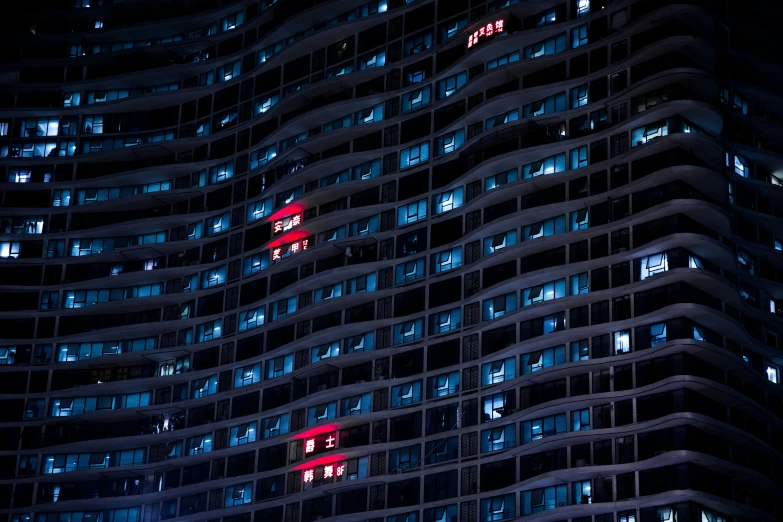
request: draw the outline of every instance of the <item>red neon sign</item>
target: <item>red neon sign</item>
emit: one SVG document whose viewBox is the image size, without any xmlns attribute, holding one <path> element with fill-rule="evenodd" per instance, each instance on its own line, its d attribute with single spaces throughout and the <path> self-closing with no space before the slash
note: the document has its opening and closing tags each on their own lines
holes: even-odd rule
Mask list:
<svg viewBox="0 0 783 522">
<path fill-rule="evenodd" d="M 311 483 L 315 481 L 322 481 L 331 482 L 335 480 L 340 481 L 345 474 L 345 463 L 337 463 L 333 464 L 328 464 L 318 468 L 307 469 L 303 471 L 303 483 Z"/>
<path fill-rule="evenodd" d="M 278 219 L 273 222 L 272 228 L 274 235 L 277 235 L 288 231 L 295 227 L 300 225 L 303 220 L 303 213 L 300 212 L 296 214 L 288 216 Z"/>
<path fill-rule="evenodd" d="M 301 251 L 308 250 L 310 238 L 306 238 L 298 241 L 277 247 L 272 249 L 272 262 L 277 262 L 284 258 L 288 257 Z"/>
<path fill-rule="evenodd" d="M 483 25 L 475 31 L 469 36 L 467 47 L 470 48 L 497 33 L 502 33 L 504 30 L 504 20 L 501 19 L 494 22 Z"/>
<path fill-rule="evenodd" d="M 337 439 L 336 432 L 326 433 L 305 438 L 304 443 L 304 450 L 306 457 L 337 448 Z"/>
</svg>

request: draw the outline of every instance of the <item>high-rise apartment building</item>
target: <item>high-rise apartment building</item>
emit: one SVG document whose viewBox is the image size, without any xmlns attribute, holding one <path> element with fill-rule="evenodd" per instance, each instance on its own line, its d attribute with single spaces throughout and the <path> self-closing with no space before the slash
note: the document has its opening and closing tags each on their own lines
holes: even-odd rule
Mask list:
<svg viewBox="0 0 783 522">
<path fill-rule="evenodd" d="M 753 0 L 41 0 L 12 3 L 0 60 L 0 522 L 312 522 L 323 519 L 344 522 L 771 522 L 783 518 L 783 99 L 779 36 L 780 4 Z"/>
</svg>

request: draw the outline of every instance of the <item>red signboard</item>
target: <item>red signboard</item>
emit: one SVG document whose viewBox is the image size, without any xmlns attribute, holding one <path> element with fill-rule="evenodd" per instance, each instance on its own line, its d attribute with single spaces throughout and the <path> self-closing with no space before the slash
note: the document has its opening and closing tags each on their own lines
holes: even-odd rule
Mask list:
<svg viewBox="0 0 783 522">
<path fill-rule="evenodd" d="M 482 26 L 477 29 L 471 34 L 469 36 L 467 47 L 471 48 L 479 43 L 496 34 L 502 33 L 504 30 L 504 20 L 500 19 Z"/>
<path fill-rule="evenodd" d="M 345 473 L 345 462 L 338 462 L 340 463 L 329 464 L 322 467 L 303 470 L 303 482 L 308 483 L 313 482 L 314 480 L 331 482 L 335 480 L 340 481 Z"/>
<path fill-rule="evenodd" d="M 301 212 L 296 214 L 276 219 L 273 223 L 272 229 L 275 236 L 285 232 L 301 224 L 303 220 L 303 215 Z"/>
<path fill-rule="evenodd" d="M 304 439 L 304 452 L 306 457 L 318 454 L 326 451 L 330 451 L 338 447 L 337 442 L 338 441 L 336 432 L 331 432 L 308 437 Z"/>
<path fill-rule="evenodd" d="M 305 250 L 309 247 L 309 237 L 301 240 L 278 247 L 272 248 L 272 262 L 276 262 L 289 256 Z"/>
</svg>

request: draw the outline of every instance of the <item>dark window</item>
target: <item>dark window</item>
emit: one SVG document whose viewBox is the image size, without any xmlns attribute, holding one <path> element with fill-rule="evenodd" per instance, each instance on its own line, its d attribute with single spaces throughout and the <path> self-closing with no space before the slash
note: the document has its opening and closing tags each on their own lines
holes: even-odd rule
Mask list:
<svg viewBox="0 0 783 522">
<path fill-rule="evenodd" d="M 430 248 L 436 248 L 456 241 L 462 237 L 462 215 L 448 220 L 434 224 L 431 227 L 432 236 Z"/>
<path fill-rule="evenodd" d="M 286 443 L 259 449 L 258 464 L 258 471 L 262 472 L 280 468 L 285 466 L 287 463 L 287 451 L 288 445 Z"/>
<path fill-rule="evenodd" d="M 285 475 L 278 475 L 278 476 L 261 479 L 256 482 L 256 501 L 262 501 L 282 496 L 284 491 L 285 483 Z"/>
<path fill-rule="evenodd" d="M 426 249 L 427 239 L 427 228 L 422 228 L 401 235 L 396 237 L 396 258 L 400 258 L 413 255 Z"/>
<path fill-rule="evenodd" d="M 423 348 L 418 348 L 418 349 L 406 351 L 402 353 L 394 355 L 392 358 L 392 378 L 403 378 L 419 374 L 423 372 Z"/>
<path fill-rule="evenodd" d="M 494 285 L 511 278 L 515 276 L 517 272 L 516 260 L 513 260 L 506 263 L 490 267 L 483 270 L 483 288 L 487 288 Z"/>
<path fill-rule="evenodd" d="M 421 412 L 415 412 L 410 414 L 390 419 L 390 442 L 395 442 L 409 440 L 417 438 L 421 436 Z"/>
<path fill-rule="evenodd" d="M 456 469 L 425 476 L 424 481 L 424 502 L 430 502 L 454 498 L 458 495 L 457 488 L 457 475 L 458 471 Z"/>
<path fill-rule="evenodd" d="M 515 472 L 516 462 L 515 458 L 502 460 L 481 465 L 480 474 L 480 491 L 490 491 L 510 486 L 516 482 Z"/>
<path fill-rule="evenodd" d="M 444 342 L 427 346 L 427 370 L 433 370 L 446 367 L 452 365 L 459 364 L 460 360 L 460 339 L 454 339 Z"/>
<path fill-rule="evenodd" d="M 570 376 L 570 396 L 573 397 L 581 395 L 585 395 L 590 393 L 589 384 L 589 374 L 581 374 L 583 375 Z"/>
<path fill-rule="evenodd" d="M 461 300 L 462 286 L 462 279 L 460 275 L 456 277 L 430 284 L 429 295 L 429 307 L 432 308 Z M 410 310 L 401 315 L 407 315 L 414 312 Z M 395 302 L 395 312 L 397 310 Z"/>
<path fill-rule="evenodd" d="M 612 288 L 613 288 L 631 283 L 631 268 L 630 261 L 617 264 L 612 266 Z"/>
<path fill-rule="evenodd" d="M 616 500 L 619 501 L 635 497 L 635 475 L 632 471 L 631 473 L 618 474 L 616 477 Z"/>
<path fill-rule="evenodd" d="M 393 508 L 417 505 L 421 502 L 419 494 L 420 489 L 419 482 L 419 477 L 391 483 L 388 486 L 387 508 Z"/>
<path fill-rule="evenodd" d="M 594 465 L 612 465 L 612 439 L 594 442 Z"/>
<path fill-rule="evenodd" d="M 254 471 L 255 457 L 254 452 L 247 452 L 241 454 L 228 457 L 227 462 L 226 477 L 233 477 L 253 473 Z"/>
<path fill-rule="evenodd" d="M 591 323 L 594 325 L 609 322 L 609 301 L 600 301 L 602 302 L 592 303 L 591 306 Z"/>
<path fill-rule="evenodd" d="M 402 317 L 423 311 L 425 308 L 425 287 L 422 286 L 394 296 L 394 317 Z"/>
<path fill-rule="evenodd" d="M 593 378 L 593 382 L 592 393 L 605 393 L 611 391 L 610 387 L 611 379 L 610 375 L 610 371 L 608 368 L 603 370 L 593 372 L 592 376 Z"/>
<path fill-rule="evenodd" d="M 571 447 L 571 467 L 582 467 L 587 466 L 591 464 L 591 456 L 590 443 L 584 443 L 586 444 L 575 445 Z"/>
<path fill-rule="evenodd" d="M 459 422 L 458 416 L 459 412 L 458 404 L 454 403 L 427 410 L 426 415 L 426 425 L 425 434 L 430 435 L 448 432 L 458 426 Z"/>
<path fill-rule="evenodd" d="M 367 509 L 367 492 L 366 488 L 362 488 L 356 490 L 338 494 L 336 496 L 336 516 L 366 511 Z"/>
<path fill-rule="evenodd" d="M 591 259 L 596 259 L 608 256 L 608 250 L 609 244 L 607 235 L 601 235 L 591 238 L 590 243 L 591 255 Z"/>
<path fill-rule="evenodd" d="M 588 305 L 583 305 L 585 306 L 570 309 L 569 313 L 570 325 L 571 328 L 575 328 L 587 326 L 589 325 L 589 309 Z"/>
<path fill-rule="evenodd" d="M 589 257 L 589 251 L 588 240 L 584 240 L 576 243 L 572 243 L 569 247 L 569 263 L 575 263 L 585 261 L 587 261 Z"/>
<path fill-rule="evenodd" d="M 414 117 L 402 122 L 400 128 L 400 144 L 404 144 L 428 136 L 431 132 L 431 117 L 429 112 L 422 115 Z M 418 177 L 425 185 L 428 180 L 428 176 L 419 173 Z M 401 200 L 406 198 L 399 197 Z"/>
</svg>

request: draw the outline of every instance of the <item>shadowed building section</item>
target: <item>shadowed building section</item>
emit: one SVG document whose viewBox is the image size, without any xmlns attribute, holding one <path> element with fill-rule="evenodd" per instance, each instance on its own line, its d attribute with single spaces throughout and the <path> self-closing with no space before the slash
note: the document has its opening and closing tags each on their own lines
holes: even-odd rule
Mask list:
<svg viewBox="0 0 783 522">
<path fill-rule="evenodd" d="M 0 522 L 456 522 L 752 522 L 783 520 L 783 391 L 780 384 L 783 361 L 783 106 L 778 38 L 781 5 L 754 0 L 42 0 L 14 6 L 0 52 Z"/>
</svg>

